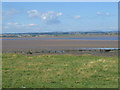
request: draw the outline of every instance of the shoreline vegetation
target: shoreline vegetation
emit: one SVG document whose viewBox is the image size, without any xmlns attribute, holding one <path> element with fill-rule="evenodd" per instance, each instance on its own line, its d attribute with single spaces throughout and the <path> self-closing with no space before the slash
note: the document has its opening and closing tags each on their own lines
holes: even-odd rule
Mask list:
<svg viewBox="0 0 120 90">
<path fill-rule="evenodd" d="M 34 55 L 32 56 L 37 55 L 42 55 L 46 54 L 47 56 L 47 54 L 52 55 L 56 54 L 54 55 L 64 55 L 68 54 L 75 55 L 82 55 L 86 54 L 87 55 L 102 56 L 113 57 L 114 56 L 118 57 L 118 53 L 120 50 L 120 49 L 82 49 L 74 50 L 76 49 L 66 50 L 49 50 L 45 49 L 47 50 L 43 49 L 35 50 L 30 49 L 26 50 L 22 50 L 18 49 L 19 50 L 7 50 L 2 52 L 5 53 L 12 53 L 19 54 L 30 55 Z"/>
</svg>

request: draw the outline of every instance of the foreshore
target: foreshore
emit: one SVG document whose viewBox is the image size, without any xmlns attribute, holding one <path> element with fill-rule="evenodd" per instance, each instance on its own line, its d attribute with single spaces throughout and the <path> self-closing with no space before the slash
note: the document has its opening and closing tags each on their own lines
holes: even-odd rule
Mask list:
<svg viewBox="0 0 120 90">
<path fill-rule="evenodd" d="M 20 53 L 30 55 L 48 54 L 76 54 L 74 55 L 90 54 L 100 56 L 118 56 L 118 50 L 110 49 L 105 50 L 104 48 L 118 48 L 118 41 L 101 40 L 97 41 L 95 40 L 89 41 L 91 40 L 3 40 L 2 47 L 2 52 L 5 53 Z M 93 48 L 103 48 L 101 49 L 92 49 Z M 91 48 L 91 49 L 87 49 L 87 48 Z"/>
<path fill-rule="evenodd" d="M 63 39 L 59 40 L 55 40 L 56 39 L 52 40 L 3 40 L 2 43 L 3 50 L 8 49 L 14 49 L 12 50 L 17 49 L 51 49 L 56 50 L 67 49 L 82 48 L 118 48 L 118 40 L 61 40 Z"/>
</svg>

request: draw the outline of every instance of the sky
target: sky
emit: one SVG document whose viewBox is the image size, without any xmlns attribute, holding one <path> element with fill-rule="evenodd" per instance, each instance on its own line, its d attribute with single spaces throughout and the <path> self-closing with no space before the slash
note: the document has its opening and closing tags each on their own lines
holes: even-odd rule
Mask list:
<svg viewBox="0 0 120 90">
<path fill-rule="evenodd" d="M 78 32 L 89 31 L 117 31 L 118 23 L 118 3 L 116 2 L 3 2 L 2 5 L 2 32 L 5 33 L 20 33 L 39 32 L 73 32 L 80 31 Z"/>
</svg>

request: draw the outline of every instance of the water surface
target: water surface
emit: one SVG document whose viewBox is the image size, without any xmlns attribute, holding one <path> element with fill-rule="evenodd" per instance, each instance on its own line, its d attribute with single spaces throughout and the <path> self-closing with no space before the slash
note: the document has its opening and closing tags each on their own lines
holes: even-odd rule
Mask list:
<svg viewBox="0 0 120 90">
<path fill-rule="evenodd" d="M 81 37 L 79 38 L 4 38 L 1 40 L 118 40 L 118 37 Z M 120 38 L 119 37 L 119 39 L 120 39 Z"/>
</svg>

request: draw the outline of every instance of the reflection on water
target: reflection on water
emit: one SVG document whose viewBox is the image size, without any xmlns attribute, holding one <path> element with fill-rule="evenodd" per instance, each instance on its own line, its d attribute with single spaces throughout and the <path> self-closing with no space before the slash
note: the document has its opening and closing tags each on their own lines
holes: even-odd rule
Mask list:
<svg viewBox="0 0 120 90">
<path fill-rule="evenodd" d="M 74 48 L 74 49 L 78 50 L 76 49 L 81 50 L 101 50 L 99 49 L 104 50 L 120 50 L 120 48 Z"/>
</svg>

